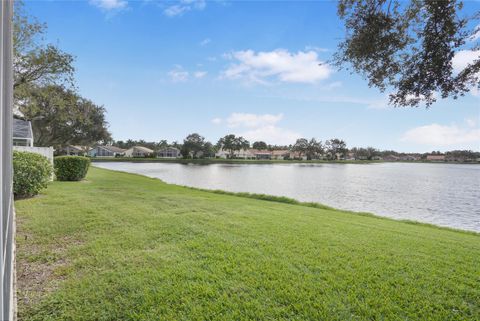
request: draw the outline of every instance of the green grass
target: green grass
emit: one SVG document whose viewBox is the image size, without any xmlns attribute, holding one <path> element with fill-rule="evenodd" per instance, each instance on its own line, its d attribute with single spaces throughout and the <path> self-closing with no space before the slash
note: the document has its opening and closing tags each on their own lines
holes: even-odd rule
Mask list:
<svg viewBox="0 0 480 321">
<path fill-rule="evenodd" d="M 480 235 L 356 214 L 325 208 L 317 208 L 270 198 L 266 200 L 216 193 L 169 185 L 157 180 L 136 175 L 92 168 L 85 182 L 54 182 L 40 197 L 16 202 L 20 320 L 389 320 L 480 320 Z"/>
</svg>

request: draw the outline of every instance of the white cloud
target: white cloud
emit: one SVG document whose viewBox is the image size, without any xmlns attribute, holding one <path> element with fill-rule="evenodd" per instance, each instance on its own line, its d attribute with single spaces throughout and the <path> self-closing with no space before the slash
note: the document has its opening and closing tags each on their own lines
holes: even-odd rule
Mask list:
<svg viewBox="0 0 480 321">
<path fill-rule="evenodd" d="M 227 119 L 227 123 L 229 127 L 233 128 L 240 127 L 247 127 L 249 128 L 265 126 L 274 125 L 283 119 L 283 114 L 274 115 L 270 114 L 265 114 L 261 115 L 248 113 L 232 113 Z"/>
<path fill-rule="evenodd" d="M 177 65 L 175 68 L 168 72 L 168 76 L 170 77 L 171 81 L 176 82 L 184 82 L 188 80 L 189 76 L 189 72 L 184 70 L 181 66 Z"/>
<path fill-rule="evenodd" d="M 91 4 L 104 10 L 117 10 L 126 8 L 128 4 L 126 0 L 90 0 L 90 4 Z"/>
<path fill-rule="evenodd" d="M 177 4 L 171 5 L 164 9 L 164 14 L 167 16 L 171 17 L 180 16 L 189 11 L 194 10 L 202 10 L 204 9 L 206 5 L 206 1 L 204 0 L 180 0 Z"/>
<path fill-rule="evenodd" d="M 252 142 L 261 140 L 271 144 L 277 144 L 281 145 L 294 143 L 301 135 L 294 131 L 276 126 L 284 117 L 281 113 L 276 115 L 270 114 L 235 113 L 232 113 L 229 117 L 224 120 L 220 118 L 216 118 L 212 119 L 212 123 L 217 124 L 226 123 L 227 127 L 231 128 L 235 128 L 235 134 L 245 137 L 248 140 Z"/>
<path fill-rule="evenodd" d="M 200 43 L 201 46 L 205 46 L 209 44 L 210 42 L 211 44 L 211 40 L 210 38 L 207 38 L 203 39 Z"/>
<path fill-rule="evenodd" d="M 459 126 L 455 124 L 451 125 L 441 125 L 433 123 L 433 124 L 417 127 L 409 130 L 402 136 L 401 141 L 424 145 L 429 145 L 434 147 L 439 146 L 450 146 L 454 145 L 459 146 L 477 146 L 472 148 L 477 150 L 480 146 L 480 128 L 464 128 L 467 126 Z"/>
<path fill-rule="evenodd" d="M 293 144 L 301 135 L 294 131 L 282 128 L 277 127 L 272 125 L 267 125 L 269 126 L 265 126 L 240 133 L 240 135 L 244 137 L 251 142 L 260 141 L 264 141 L 270 144 L 285 145 Z"/>
<path fill-rule="evenodd" d="M 291 53 L 283 48 L 268 52 L 254 52 L 253 50 L 239 51 L 224 55 L 224 58 L 235 60 L 235 62 L 222 72 L 222 77 L 230 79 L 240 79 L 257 83 L 268 83 L 268 80 L 275 79 L 282 82 L 301 83 L 315 83 L 321 80 L 327 79 L 333 72 L 329 65 L 319 60 L 317 52 L 313 51 L 300 51 L 296 53 Z"/>
<path fill-rule="evenodd" d="M 217 117 L 218 118 L 214 118 L 210 121 L 214 124 L 217 125 L 222 123 L 223 121 L 222 119 Z"/>
<path fill-rule="evenodd" d="M 480 59 L 480 50 L 459 50 L 455 55 L 452 60 L 453 70 L 457 73 L 463 70 L 469 64 L 473 62 L 476 60 Z"/>
<path fill-rule="evenodd" d="M 208 74 L 207 73 L 206 71 L 197 71 L 194 73 L 194 77 L 199 79 L 204 77 Z"/>
</svg>

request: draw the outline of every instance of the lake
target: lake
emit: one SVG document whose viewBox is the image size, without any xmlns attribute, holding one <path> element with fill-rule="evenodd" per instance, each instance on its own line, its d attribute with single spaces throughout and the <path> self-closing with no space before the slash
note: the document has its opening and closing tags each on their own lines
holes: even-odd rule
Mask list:
<svg viewBox="0 0 480 321">
<path fill-rule="evenodd" d="M 293 198 L 301 201 L 316 202 L 340 209 L 372 213 L 397 219 L 406 219 L 438 225 L 480 232 L 480 165 L 408 163 L 338 164 L 232 164 L 188 165 L 172 163 L 150 163 L 107 162 L 93 164 L 97 167 L 135 173 L 160 179 L 168 183 L 208 189 L 218 189 L 235 192 L 262 193 Z"/>
</svg>

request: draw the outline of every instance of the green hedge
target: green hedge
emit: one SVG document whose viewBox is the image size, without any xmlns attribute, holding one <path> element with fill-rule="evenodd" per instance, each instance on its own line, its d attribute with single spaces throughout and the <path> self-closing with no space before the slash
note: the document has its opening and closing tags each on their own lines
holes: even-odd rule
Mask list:
<svg viewBox="0 0 480 321">
<path fill-rule="evenodd" d="M 13 168 L 14 172 L 13 181 L 13 191 L 16 198 L 30 197 L 38 194 L 42 189 L 46 188 L 52 174 L 52 167 L 49 161 L 46 157 L 35 153 L 27 152 L 13 151 Z"/>
<path fill-rule="evenodd" d="M 54 162 L 55 173 L 57 180 L 64 181 L 79 181 L 83 179 L 87 174 L 90 163 L 90 159 L 86 157 L 76 156 L 58 156 L 60 157 L 55 157 Z"/>
</svg>

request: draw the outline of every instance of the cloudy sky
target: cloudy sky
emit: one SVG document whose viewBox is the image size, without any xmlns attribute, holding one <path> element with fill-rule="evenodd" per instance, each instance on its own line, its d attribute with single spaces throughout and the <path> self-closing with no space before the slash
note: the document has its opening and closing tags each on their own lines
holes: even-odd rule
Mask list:
<svg viewBox="0 0 480 321">
<path fill-rule="evenodd" d="M 214 142 L 221 136 L 230 133 L 241 134 L 251 141 L 260 140 L 275 144 L 289 144 L 299 137 L 315 137 L 322 140 L 334 137 L 344 138 L 349 146 L 372 146 L 382 149 L 419 152 L 435 150 L 466 149 L 480 150 L 480 93 L 475 92 L 457 100 L 441 100 L 430 108 L 392 108 L 387 105 L 387 95 L 367 86 L 365 79 L 345 71 L 339 71 L 327 64 L 344 32 L 336 14 L 335 3 L 326 1 L 261 1 L 208 1 L 200 0 L 156 1 L 92 0 L 88 1 L 34 1 L 25 3 L 29 13 L 49 25 L 46 40 L 56 43 L 64 50 L 75 55 L 78 85 L 81 94 L 106 107 L 111 132 L 116 140 L 133 139 L 181 141 L 188 133 L 197 132 Z M 454 64 L 458 68 L 478 56 L 478 52 L 462 51 L 455 59 Z M 465 11 L 472 12 L 480 10 L 480 2 L 466 1 Z"/>
</svg>

